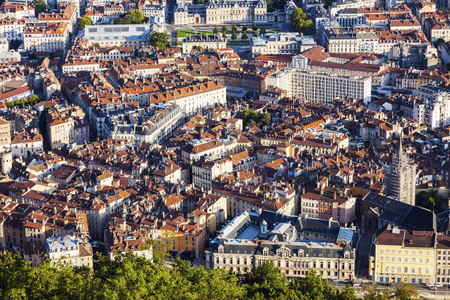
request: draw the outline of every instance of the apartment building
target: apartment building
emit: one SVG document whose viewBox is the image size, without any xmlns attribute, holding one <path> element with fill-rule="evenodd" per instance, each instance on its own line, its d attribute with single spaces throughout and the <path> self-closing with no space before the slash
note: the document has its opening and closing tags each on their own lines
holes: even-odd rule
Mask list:
<svg viewBox="0 0 450 300">
<path fill-rule="evenodd" d="M 8 2 L 4 2 L 0 7 L 0 19 L 12 19 L 21 20 L 26 18 L 27 17 L 34 17 L 35 15 L 35 10 L 33 6 L 29 5 L 27 4 L 29 3 L 21 4 L 16 4 Z"/>
<path fill-rule="evenodd" d="M 326 219 L 332 218 L 332 219 L 337 221 L 341 224 L 347 224 L 352 222 L 355 220 L 356 206 L 356 197 L 354 197 L 349 189 L 345 188 L 326 187 L 323 183 L 318 183 L 319 187 L 300 196 L 301 214 L 307 215 L 315 218 Z"/>
<path fill-rule="evenodd" d="M 294 97 L 304 99 L 315 102 L 327 104 L 337 98 L 343 99 L 347 98 L 361 100 L 365 103 L 371 102 L 371 91 L 372 79 L 368 77 L 340 75 L 333 73 L 322 73 L 315 71 L 308 71 L 288 68 L 267 77 L 267 84 L 274 87 L 285 88 L 293 88 L 286 93 Z M 288 84 L 290 80 L 293 84 Z"/>
<path fill-rule="evenodd" d="M 274 212 L 263 210 L 259 212 L 254 211 L 244 212 L 232 220 L 211 243 L 206 250 L 206 268 L 222 268 L 237 273 L 244 273 L 259 266 L 271 260 L 288 277 L 305 277 L 310 270 L 314 269 L 325 279 L 347 280 L 354 278 L 355 260 L 355 247 L 358 238 L 352 229 L 341 227 L 338 222 L 331 220 L 324 220 L 301 216 L 280 215 Z"/>
<path fill-rule="evenodd" d="M 184 163 L 191 164 L 194 162 L 199 161 L 202 157 L 221 158 L 227 157 L 240 151 L 240 146 L 238 142 L 235 138 L 226 139 L 210 140 L 212 139 L 194 140 L 192 141 L 184 147 L 181 151 L 182 158 Z"/>
<path fill-rule="evenodd" d="M 68 4 L 63 4 L 59 7 L 59 11 L 57 12 L 52 11 L 39 14 L 38 19 L 38 23 L 63 23 L 67 24 L 67 30 L 72 33 L 73 29 L 73 26 L 75 26 L 77 19 L 78 12 L 75 3 L 70 3 Z"/>
<path fill-rule="evenodd" d="M 231 158 L 226 158 L 215 160 L 209 160 L 204 158 L 192 164 L 192 173 L 193 183 L 195 188 L 207 190 L 211 190 L 213 186 L 212 183 L 219 175 L 225 175 L 233 173 L 233 164 Z"/>
<path fill-rule="evenodd" d="M 9 149 L 10 148 L 11 140 L 11 129 L 10 122 L 2 118 L 0 118 L 0 152 L 3 152 Z"/>
<path fill-rule="evenodd" d="M 429 40 L 429 41 L 434 42 L 442 38 L 445 42 L 450 41 L 450 22 L 447 16 L 444 16 L 436 14 L 431 17 L 427 18 L 423 21 L 423 28 L 424 32 Z"/>
<path fill-rule="evenodd" d="M 24 131 L 17 134 L 12 138 L 11 143 L 11 148 L 12 158 L 20 157 L 27 158 L 35 153 L 39 153 L 39 152 L 43 151 L 43 138 L 41 134 L 35 133 L 29 133 Z"/>
<path fill-rule="evenodd" d="M 93 268 L 93 251 L 91 243 L 84 243 L 72 235 L 65 235 L 63 236 L 59 236 L 47 238 L 46 243 L 46 251 L 49 259 L 52 265 L 57 266 L 63 266 L 84 267 Z"/>
<path fill-rule="evenodd" d="M 55 149 L 64 147 L 69 145 L 75 142 L 74 133 L 74 118 L 66 115 L 61 115 L 57 113 L 49 113 L 47 116 L 47 130 L 51 149 Z"/>
<path fill-rule="evenodd" d="M 189 252 L 194 254 L 196 258 L 200 257 L 204 252 L 206 240 L 206 226 L 196 223 L 193 224 L 185 222 L 175 222 L 171 220 L 165 220 L 160 228 L 161 243 L 162 242 L 173 245 L 168 250 L 169 252 L 176 253 Z"/>
<path fill-rule="evenodd" d="M 206 49 L 222 49 L 226 48 L 226 46 L 227 40 L 218 35 L 209 34 L 205 35 L 200 35 L 196 34 L 198 35 L 191 35 L 183 39 L 182 45 L 183 53 L 190 53 L 190 52 L 194 46 L 200 46 Z"/>
<path fill-rule="evenodd" d="M 104 47 L 96 48 L 96 57 L 101 61 L 105 61 L 122 60 L 126 58 L 126 57 L 130 57 L 134 55 L 134 51 L 133 47 L 122 47 L 115 46 L 111 47 Z"/>
<path fill-rule="evenodd" d="M 24 31 L 24 50 L 31 51 L 48 51 L 53 52 L 61 49 L 65 49 L 69 38 L 69 32 L 67 23 L 61 22 L 51 22 L 47 23 L 31 23 L 27 25 Z"/>
<path fill-rule="evenodd" d="M 429 231 L 409 231 L 386 225 L 377 231 L 372 247 L 369 265 L 369 270 L 371 270 L 372 279 L 377 282 L 388 282 L 422 284 L 435 283 L 435 259 L 436 233 Z"/>
<path fill-rule="evenodd" d="M 257 94 L 263 94 L 266 90 L 266 77 L 260 74 L 253 72 L 235 71 L 231 71 L 226 73 L 224 77 L 225 81 L 225 85 L 235 87 L 243 88 L 250 92 Z"/>
<path fill-rule="evenodd" d="M 436 244 L 436 281 L 434 282 L 441 284 L 450 284 L 450 236 L 443 234 L 438 234 Z"/>
<path fill-rule="evenodd" d="M 110 138 L 136 141 L 137 143 L 144 142 L 154 145 L 165 141 L 178 127 L 181 123 L 183 115 L 182 109 L 178 106 L 172 103 L 168 103 L 157 105 L 147 111 L 143 109 L 137 110 L 128 110 L 125 114 L 117 112 L 116 116 L 108 116 L 104 123 L 103 131 L 106 138 Z M 125 119 L 132 121 L 128 124 Z"/>
<path fill-rule="evenodd" d="M 148 41 L 149 35 L 152 31 L 152 25 L 146 24 L 134 25 L 136 24 L 128 25 L 123 24 L 119 25 L 90 25 L 85 28 L 83 37 L 87 39 L 92 44 L 98 43 L 102 47 L 111 47 L 115 46 L 128 47 L 133 47 L 134 49 L 138 49 L 144 46 L 148 45 Z"/>
<path fill-rule="evenodd" d="M 152 174 L 154 178 L 157 178 L 165 182 L 167 182 L 175 184 L 179 184 L 181 181 L 181 167 L 173 161 L 170 159 L 164 156 L 162 164 L 161 164 Z"/>
<path fill-rule="evenodd" d="M 25 20 L 9 19 L 3 19 L 1 20 L 0 21 L 0 33 L 2 36 L 7 38 L 8 42 L 15 40 L 24 41 Z"/>
<path fill-rule="evenodd" d="M 274 54 L 278 55 L 281 54 L 297 54 L 305 51 L 316 46 L 314 39 L 302 35 L 298 33 L 286 32 L 281 32 L 279 33 L 275 33 L 267 34 L 263 37 L 252 37 L 251 42 L 252 56 Z"/>
</svg>

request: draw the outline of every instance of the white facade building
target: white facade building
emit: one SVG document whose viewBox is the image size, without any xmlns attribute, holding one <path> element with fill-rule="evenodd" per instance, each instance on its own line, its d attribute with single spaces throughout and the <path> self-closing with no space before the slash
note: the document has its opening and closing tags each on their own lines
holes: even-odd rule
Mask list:
<svg viewBox="0 0 450 300">
<path fill-rule="evenodd" d="M 298 98 L 303 98 L 309 101 L 321 103 L 329 103 L 337 98 L 350 98 L 364 101 L 364 103 L 369 103 L 371 99 L 371 77 L 365 77 L 340 75 L 332 73 L 321 73 L 314 71 L 308 71 L 296 69 L 286 69 L 282 71 L 271 75 L 267 78 L 267 84 L 286 90 L 290 96 Z"/>
<path fill-rule="evenodd" d="M 23 20 L 14 20 L 2 19 L 4 20 L 0 20 L 0 35 L 7 38 L 8 41 L 16 40 L 23 41 L 24 37 L 25 21 Z"/>
<path fill-rule="evenodd" d="M 84 31 L 84 36 L 89 42 L 94 44 L 97 43 L 102 47 L 111 46 L 118 46 L 133 47 L 134 49 L 138 49 L 143 46 L 148 45 L 148 41 L 149 35 L 152 31 L 152 25 L 146 24 L 134 25 L 125 25 L 122 24 L 118 25 L 87 25 Z"/>
<path fill-rule="evenodd" d="M 295 54 L 300 53 L 316 46 L 314 39 L 310 37 L 305 37 L 299 33 L 285 32 L 281 32 L 279 33 L 274 33 L 267 35 L 264 37 L 254 37 L 251 39 L 252 45 L 252 55 L 254 56 L 258 55 L 277 54 Z"/>
<path fill-rule="evenodd" d="M 72 235 L 64 235 L 66 236 L 53 237 L 46 239 L 46 250 L 49 259 L 53 265 L 59 266 L 63 266 L 67 265 L 79 267 L 83 266 L 92 267 L 93 263 L 93 253 L 91 244 L 87 243 L 86 245 Z"/>
<path fill-rule="evenodd" d="M 34 24 L 29 24 L 24 31 L 24 50 L 45 51 L 49 51 L 51 52 L 62 49 L 65 49 L 69 38 L 69 34 L 68 27 L 67 23 L 36 23 Z"/>
</svg>

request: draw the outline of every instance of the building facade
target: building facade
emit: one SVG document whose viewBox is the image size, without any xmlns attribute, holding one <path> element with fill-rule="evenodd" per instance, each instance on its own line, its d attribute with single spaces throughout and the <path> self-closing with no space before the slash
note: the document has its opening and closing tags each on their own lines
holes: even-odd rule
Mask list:
<svg viewBox="0 0 450 300">
<path fill-rule="evenodd" d="M 267 211 L 251 211 L 242 213 L 231 221 L 212 242 L 206 252 L 206 268 L 223 268 L 236 273 L 243 273 L 271 261 L 288 277 L 305 277 L 313 267 L 325 279 L 335 279 L 346 280 L 354 278 L 355 258 L 354 246 L 357 238 L 352 229 L 340 227 L 336 221 L 316 219 L 313 218 L 281 215 Z"/>
<path fill-rule="evenodd" d="M 119 25 L 87 25 L 84 31 L 84 36 L 90 43 L 94 44 L 98 43 L 102 47 L 114 46 L 133 47 L 134 49 L 138 49 L 148 44 L 148 37 L 152 30 L 152 25 L 147 24 L 133 25 L 126 25 L 123 24 Z"/>
<path fill-rule="evenodd" d="M 427 231 L 416 231 L 412 232 L 387 225 L 377 231 L 369 264 L 369 270 L 372 270 L 372 279 L 377 282 L 386 282 L 426 284 L 435 283 L 435 249 L 436 237 L 435 233 Z"/>
</svg>

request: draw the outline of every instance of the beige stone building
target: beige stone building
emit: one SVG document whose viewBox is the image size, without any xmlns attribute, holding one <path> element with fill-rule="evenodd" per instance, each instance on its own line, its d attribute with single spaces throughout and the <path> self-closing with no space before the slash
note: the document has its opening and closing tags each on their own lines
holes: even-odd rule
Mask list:
<svg viewBox="0 0 450 300">
<path fill-rule="evenodd" d="M 200 23 L 209 24 L 240 23 L 267 23 L 267 6 L 266 2 L 262 0 L 244 1 L 235 0 L 227 1 L 218 1 L 214 0 L 205 4 L 193 4 L 182 1 L 178 3 L 174 11 L 174 24 L 178 25 L 185 24 L 196 24 Z"/>
<path fill-rule="evenodd" d="M 354 277 L 355 261 L 355 252 L 356 238 L 354 232 L 349 228 L 340 227 L 338 222 L 330 220 L 324 220 L 294 216 L 280 215 L 274 212 L 264 211 L 258 212 L 253 211 L 242 213 L 226 226 L 216 238 L 211 242 L 210 247 L 206 249 L 206 268 L 224 268 L 236 273 L 243 273 L 271 261 L 288 277 L 305 277 L 311 269 L 315 269 L 325 279 L 347 280 Z"/>
<path fill-rule="evenodd" d="M 212 181 L 216 179 L 220 175 L 229 174 L 233 172 L 233 164 L 231 158 L 225 158 L 212 161 L 210 161 L 203 159 L 199 161 L 192 164 L 192 175 L 194 187 L 198 188 L 202 188 L 206 190 L 212 189 Z"/>
<path fill-rule="evenodd" d="M 55 149 L 61 147 L 71 144 L 75 142 L 74 135 L 74 128 L 75 124 L 74 122 L 74 118 L 68 116 L 64 116 L 57 113 L 51 113 L 47 115 L 47 130 L 51 149 Z"/>
<path fill-rule="evenodd" d="M 10 127 L 11 127 L 9 122 L 2 118 L 0 120 L 0 152 L 4 152 L 9 146 L 11 142 L 11 131 Z"/>
<path fill-rule="evenodd" d="M 191 35 L 187 37 L 183 40 L 182 48 L 183 46 L 183 53 L 190 53 L 190 52 L 194 46 L 201 46 L 202 48 L 211 49 L 221 49 L 226 48 L 226 44 L 227 40 L 218 35 Z"/>
</svg>

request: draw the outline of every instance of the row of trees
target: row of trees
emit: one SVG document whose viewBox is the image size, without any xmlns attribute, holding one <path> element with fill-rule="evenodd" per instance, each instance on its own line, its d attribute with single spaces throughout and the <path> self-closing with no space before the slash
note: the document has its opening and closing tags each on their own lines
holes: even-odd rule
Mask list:
<svg viewBox="0 0 450 300">
<path fill-rule="evenodd" d="M 12 107 L 17 106 L 20 108 L 21 108 L 27 105 L 32 105 L 41 101 L 40 100 L 36 95 L 32 95 L 27 99 L 23 98 L 13 101 L 9 101 L 5 103 L 6 107 Z"/>
<path fill-rule="evenodd" d="M 232 273 L 222 269 L 214 269 L 206 270 L 201 267 L 193 268 L 187 263 L 177 261 L 172 269 L 167 268 L 160 264 L 132 254 L 119 254 L 113 261 L 101 255 L 92 271 L 88 268 L 70 267 L 54 268 L 46 261 L 38 267 L 32 268 L 29 263 L 19 256 L 8 254 L 0 256 L 0 299 L 178 299 L 289 299 L 294 300 L 299 299 L 356 300 L 357 296 L 354 289 L 349 286 L 341 290 L 333 287 L 312 269 L 305 278 L 288 280 L 271 261 L 260 266 L 240 278 Z M 407 286 L 402 286 L 395 291 L 394 296 L 401 300 L 413 299 L 417 294 Z M 392 293 L 371 289 L 366 292 L 364 299 L 390 299 Z"/>
<path fill-rule="evenodd" d="M 248 32 L 247 34 L 248 28 L 246 24 L 242 25 L 242 32 L 241 39 L 248 39 Z M 238 38 L 237 33 L 237 28 L 235 24 L 233 24 L 232 29 L 232 33 L 231 38 L 232 40 L 236 40 Z M 226 25 L 222 25 L 222 37 L 226 39 L 227 35 L 228 30 Z M 256 24 L 252 24 L 252 34 L 255 38 L 257 35 L 257 31 L 258 29 Z M 264 36 L 266 32 L 264 26 L 261 26 L 260 32 L 262 37 L 263 36 Z M 214 34 L 219 35 L 219 30 L 217 26 L 216 25 L 213 31 Z"/>
<path fill-rule="evenodd" d="M 313 22 L 309 19 L 307 15 L 301 8 L 297 8 L 292 12 L 291 17 L 291 25 L 293 25 L 296 31 L 297 31 L 306 35 L 313 35 L 315 32 L 315 27 Z"/>
</svg>

